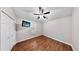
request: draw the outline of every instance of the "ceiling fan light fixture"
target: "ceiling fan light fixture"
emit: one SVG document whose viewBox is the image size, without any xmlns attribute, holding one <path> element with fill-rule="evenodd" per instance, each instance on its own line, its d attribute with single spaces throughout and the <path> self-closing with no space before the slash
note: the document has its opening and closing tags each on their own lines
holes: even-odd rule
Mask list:
<svg viewBox="0 0 79 59">
<path fill-rule="evenodd" d="M 39 13 L 34 13 L 34 15 L 38 15 L 37 19 L 39 19 L 43 17 L 44 19 L 47 19 L 47 17 L 45 15 L 50 14 L 49 10 L 48 12 L 44 12 L 44 9 L 42 7 L 39 7 Z M 41 16 L 43 16 L 41 17 Z"/>
</svg>

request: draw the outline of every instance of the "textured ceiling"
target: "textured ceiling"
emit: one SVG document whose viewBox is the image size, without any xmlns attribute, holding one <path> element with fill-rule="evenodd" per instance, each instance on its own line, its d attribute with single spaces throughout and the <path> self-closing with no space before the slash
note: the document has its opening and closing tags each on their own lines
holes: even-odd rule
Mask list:
<svg viewBox="0 0 79 59">
<path fill-rule="evenodd" d="M 44 18 L 38 19 L 37 18 L 38 16 L 37 15 L 33 15 L 33 13 L 38 13 L 38 9 L 39 11 L 38 7 L 14 7 L 13 9 L 15 13 L 18 18 L 22 18 L 36 21 L 41 22 L 45 22 L 51 20 L 52 20 L 63 17 L 72 15 L 72 9 L 74 8 L 68 7 L 41 7 L 45 10 L 43 11 L 50 11 L 50 14 L 46 15 L 44 15 L 48 17 L 48 19 L 42 19 Z"/>
</svg>

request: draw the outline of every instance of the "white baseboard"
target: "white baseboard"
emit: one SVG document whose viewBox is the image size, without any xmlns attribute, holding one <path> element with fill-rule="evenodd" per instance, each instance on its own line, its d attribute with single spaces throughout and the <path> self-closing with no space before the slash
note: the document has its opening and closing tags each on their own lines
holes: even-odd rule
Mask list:
<svg viewBox="0 0 79 59">
<path fill-rule="evenodd" d="M 71 46 L 73 50 L 73 51 L 77 51 L 76 50 L 72 44 Z"/>
<path fill-rule="evenodd" d="M 45 35 L 43 35 L 48 37 L 54 39 L 58 41 L 66 44 L 71 46 L 73 50 L 74 52 L 75 50 L 75 49 L 72 44 L 65 42 L 53 37 L 53 38 L 49 36 Z"/>
<path fill-rule="evenodd" d="M 16 41 L 16 43 L 23 41 L 28 40 L 32 38 L 40 36 L 41 35 L 34 35 L 36 36 L 29 37 L 25 39 L 19 40 L 21 41 Z"/>
<path fill-rule="evenodd" d="M 17 42 L 14 42 L 11 47 L 10 50 L 11 52 L 11 50 L 16 43 Z"/>
</svg>

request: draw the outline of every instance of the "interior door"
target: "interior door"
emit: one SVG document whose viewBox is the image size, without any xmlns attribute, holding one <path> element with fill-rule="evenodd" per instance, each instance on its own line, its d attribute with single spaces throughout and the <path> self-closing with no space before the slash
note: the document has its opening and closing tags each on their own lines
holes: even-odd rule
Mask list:
<svg viewBox="0 0 79 59">
<path fill-rule="evenodd" d="M 14 43 L 15 43 L 16 37 L 15 25 L 14 21 L 5 14 L 1 12 L 1 50 L 6 51 L 10 51 Z"/>
</svg>

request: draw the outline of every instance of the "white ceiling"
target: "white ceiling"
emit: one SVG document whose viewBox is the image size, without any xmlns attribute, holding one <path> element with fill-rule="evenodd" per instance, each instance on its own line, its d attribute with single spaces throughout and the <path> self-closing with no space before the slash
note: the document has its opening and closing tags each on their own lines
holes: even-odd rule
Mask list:
<svg viewBox="0 0 79 59">
<path fill-rule="evenodd" d="M 44 18 L 38 19 L 37 20 L 37 15 L 33 15 L 33 13 L 38 13 L 38 9 L 39 11 L 38 7 L 14 7 L 13 10 L 14 10 L 16 15 L 18 18 L 22 18 L 30 20 L 38 21 L 43 22 L 56 19 L 59 18 L 72 15 L 72 9 L 74 8 L 70 7 L 41 7 L 46 11 L 50 11 L 50 14 L 46 15 L 48 18 L 49 19 L 42 19 Z"/>
</svg>

